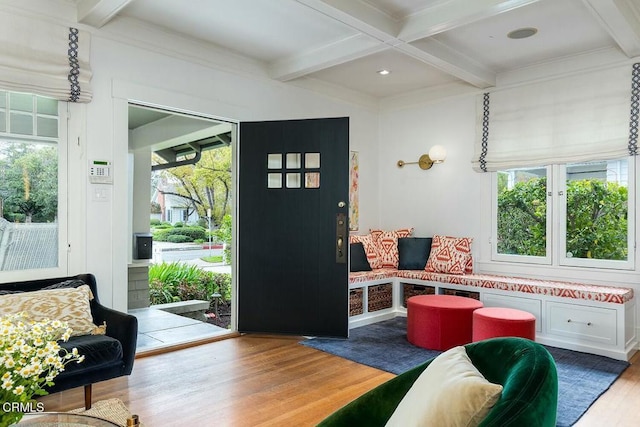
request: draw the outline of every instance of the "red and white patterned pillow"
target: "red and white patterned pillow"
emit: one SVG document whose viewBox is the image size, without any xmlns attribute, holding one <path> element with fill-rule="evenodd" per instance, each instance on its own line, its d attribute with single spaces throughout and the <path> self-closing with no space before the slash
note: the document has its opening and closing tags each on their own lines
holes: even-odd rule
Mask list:
<svg viewBox="0 0 640 427">
<path fill-rule="evenodd" d="M 471 273 L 473 268 L 471 249 L 473 238 L 459 238 L 447 236 L 434 235 L 429 258 L 425 267 L 425 271 L 438 273 L 459 274 Z"/>
<path fill-rule="evenodd" d="M 369 264 L 372 269 L 382 268 L 382 263 L 378 256 L 378 252 L 375 245 L 374 240 L 371 234 L 365 235 L 350 235 L 349 239 L 349 243 L 362 243 Z"/>
<path fill-rule="evenodd" d="M 413 233 L 413 228 L 405 228 L 391 231 L 377 230 L 370 230 L 377 252 L 377 256 L 381 264 L 381 268 L 398 268 L 399 261 L 398 244 L 398 238 L 408 237 Z"/>
</svg>

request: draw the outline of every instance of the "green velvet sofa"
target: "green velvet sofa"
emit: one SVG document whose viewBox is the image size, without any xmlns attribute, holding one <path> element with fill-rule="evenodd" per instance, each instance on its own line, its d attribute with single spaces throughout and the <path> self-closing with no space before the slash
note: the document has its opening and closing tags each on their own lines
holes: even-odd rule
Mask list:
<svg viewBox="0 0 640 427">
<path fill-rule="evenodd" d="M 542 345 L 526 339 L 508 337 L 510 338 L 496 338 L 469 344 L 465 346 L 468 355 L 474 365 L 488 381 L 503 385 L 503 391 L 500 398 L 479 426 L 552 427 L 556 425 L 556 420 L 558 393 L 558 383 L 555 363 L 551 355 Z M 392 379 L 368 392 L 337 411 L 318 424 L 323 427 L 338 426 L 384 426 L 393 413 L 396 407 L 416 380 L 433 359 L 432 359 Z"/>
</svg>

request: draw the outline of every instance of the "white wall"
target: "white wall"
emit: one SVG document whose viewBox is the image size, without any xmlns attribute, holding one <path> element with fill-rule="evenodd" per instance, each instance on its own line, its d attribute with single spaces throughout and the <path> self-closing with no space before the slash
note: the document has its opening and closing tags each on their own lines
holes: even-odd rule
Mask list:
<svg viewBox="0 0 640 427">
<path fill-rule="evenodd" d="M 406 227 L 415 227 L 414 236 L 430 236 L 434 234 L 442 234 L 480 238 L 480 202 L 481 184 L 486 178 L 470 169 L 475 135 L 475 97 L 464 96 L 408 108 L 394 107 L 382 109 L 380 115 L 379 157 L 381 226 L 386 229 Z M 432 145 L 441 145 L 447 149 L 447 157 L 444 163 L 434 165 L 430 170 L 422 170 L 416 165 L 405 165 L 402 169 L 396 166 L 397 161 L 414 162 L 423 154 L 427 154 Z"/>
</svg>

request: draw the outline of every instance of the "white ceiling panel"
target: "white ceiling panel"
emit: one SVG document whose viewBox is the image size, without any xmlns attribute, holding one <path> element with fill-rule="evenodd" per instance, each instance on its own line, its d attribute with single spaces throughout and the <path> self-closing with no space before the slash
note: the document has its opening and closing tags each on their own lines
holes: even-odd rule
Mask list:
<svg viewBox="0 0 640 427">
<path fill-rule="evenodd" d="M 553 0 L 539 2 L 510 11 L 434 36 L 434 38 L 450 48 L 470 57 L 497 72 L 505 71 L 547 61 L 605 48 L 614 44 L 610 36 L 596 21 L 583 5 L 581 0 Z M 506 35 L 513 30 L 529 27 L 535 28 L 539 30 L 534 36 L 524 39 L 510 39 Z"/>
<path fill-rule="evenodd" d="M 426 87 L 436 86 L 457 81 L 457 79 L 430 66 L 393 49 L 390 49 L 317 72 L 309 76 L 338 85 L 344 86 L 377 97 L 385 97 L 420 89 Z M 383 76 L 376 72 L 383 69 L 389 70 L 390 74 Z"/>
<path fill-rule="evenodd" d="M 262 0 L 189 0 L 188 2 L 172 0 L 134 0 L 124 8 L 122 14 L 131 17 L 156 24 L 168 29 L 219 45 L 253 58 L 268 62 L 320 47 L 354 35 L 356 32 L 343 24 L 317 13 L 293 0 L 266 1 Z"/>
</svg>

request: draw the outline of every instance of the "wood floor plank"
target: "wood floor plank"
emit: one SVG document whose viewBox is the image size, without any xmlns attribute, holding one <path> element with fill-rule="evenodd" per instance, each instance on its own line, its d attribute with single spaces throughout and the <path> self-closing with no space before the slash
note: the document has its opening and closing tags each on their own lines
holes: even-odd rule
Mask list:
<svg viewBox="0 0 640 427">
<path fill-rule="evenodd" d="M 136 359 L 132 376 L 94 384 L 94 401 L 118 397 L 135 413 L 139 415 L 146 427 L 192 425 L 241 426 L 312 426 L 348 402 L 389 379 L 394 375 L 297 344 L 300 338 L 245 335 L 239 337 Z M 580 427 L 601 426 L 636 426 L 639 421 L 636 408 L 640 407 L 640 352 L 632 360 L 632 364 L 576 425 Z M 83 405 L 82 387 L 41 398 L 47 411 L 66 411 Z"/>
</svg>

